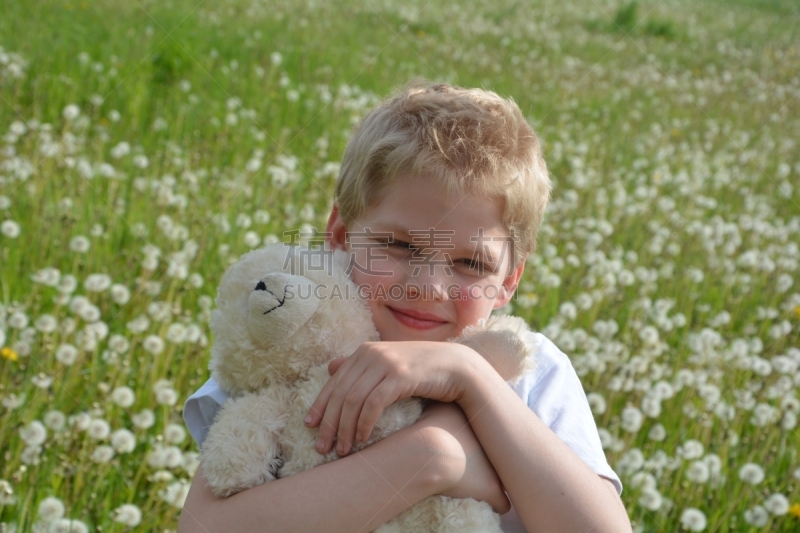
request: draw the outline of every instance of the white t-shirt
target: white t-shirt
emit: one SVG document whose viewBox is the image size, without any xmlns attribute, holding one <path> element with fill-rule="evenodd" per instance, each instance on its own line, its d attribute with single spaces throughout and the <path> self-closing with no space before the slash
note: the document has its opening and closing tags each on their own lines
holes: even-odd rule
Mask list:
<svg viewBox="0 0 800 533">
<path fill-rule="evenodd" d="M 612 481 L 618 493 L 622 494 L 622 485 L 617 475 L 609 466 L 602 448 L 594 419 L 580 381 L 568 357 L 554 344 L 542 334 L 534 333 L 538 350 L 536 368 L 519 380 L 513 389 L 554 433 L 559 437 L 596 473 Z M 228 398 L 212 377 L 185 401 L 183 416 L 188 429 L 197 443 L 201 445 L 220 406 Z M 510 512 L 502 516 L 502 530 L 507 533 L 525 533 L 524 527 L 513 507 Z"/>
</svg>

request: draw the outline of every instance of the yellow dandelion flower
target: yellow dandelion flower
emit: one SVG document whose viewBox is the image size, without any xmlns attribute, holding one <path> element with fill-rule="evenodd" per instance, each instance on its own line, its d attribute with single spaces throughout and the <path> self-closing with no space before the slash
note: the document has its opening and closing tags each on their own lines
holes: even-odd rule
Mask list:
<svg viewBox="0 0 800 533">
<path fill-rule="evenodd" d="M 800 503 L 795 503 L 790 506 L 788 511 L 790 515 L 791 515 L 797 518 L 800 518 Z"/>
<path fill-rule="evenodd" d="M 794 308 L 794 313 L 796 317 L 796 318 L 800 319 L 800 305 L 799 305 Z"/>
<path fill-rule="evenodd" d="M 12 349 L 8 347 L 5 347 L 0 350 L 0 356 L 5 359 L 16 362 L 18 359 L 18 354 Z"/>
</svg>

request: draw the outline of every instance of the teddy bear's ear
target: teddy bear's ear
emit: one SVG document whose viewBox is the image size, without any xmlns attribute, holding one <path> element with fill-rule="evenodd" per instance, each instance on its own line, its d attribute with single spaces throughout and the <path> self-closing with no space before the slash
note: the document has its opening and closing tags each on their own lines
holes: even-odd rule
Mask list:
<svg viewBox="0 0 800 533">
<path fill-rule="evenodd" d="M 537 350 L 532 334 L 524 321 L 520 317 L 500 316 L 491 318 L 476 325 L 465 329 L 461 336 L 453 340 L 471 348 L 477 352 L 487 360 L 504 380 L 513 382 L 534 369 Z"/>
</svg>

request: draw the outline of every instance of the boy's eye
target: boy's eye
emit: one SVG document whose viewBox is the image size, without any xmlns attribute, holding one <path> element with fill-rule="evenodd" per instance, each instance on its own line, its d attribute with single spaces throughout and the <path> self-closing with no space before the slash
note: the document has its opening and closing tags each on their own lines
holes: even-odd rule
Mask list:
<svg viewBox="0 0 800 533">
<path fill-rule="evenodd" d="M 417 246 L 405 241 L 397 240 L 390 241 L 386 241 L 387 244 L 392 247 L 405 249 L 413 251 L 417 250 Z"/>
<path fill-rule="evenodd" d="M 491 266 L 481 261 L 467 258 L 461 260 L 461 263 L 465 265 L 471 273 L 478 274 L 487 274 L 494 273 L 494 267 Z"/>
</svg>

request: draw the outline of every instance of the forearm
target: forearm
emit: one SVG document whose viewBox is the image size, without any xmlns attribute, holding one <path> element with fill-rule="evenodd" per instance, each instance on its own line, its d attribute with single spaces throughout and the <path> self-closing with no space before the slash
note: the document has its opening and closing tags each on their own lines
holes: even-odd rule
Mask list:
<svg viewBox="0 0 800 533">
<path fill-rule="evenodd" d="M 478 363 L 469 382 L 469 388 L 459 402 L 486 454 L 492 463 L 527 531 L 531 532 L 554 531 L 586 533 L 586 531 L 619 533 L 632 530 L 627 515 L 617 493 L 609 490 L 609 484 L 595 473 L 529 409 L 507 384 L 488 367 Z"/>
<path fill-rule="evenodd" d="M 436 447 L 430 440 L 431 432 L 425 426 L 412 426 L 355 454 L 295 475 L 253 488 L 224 499 L 214 497 L 202 476 L 202 468 L 197 472 L 181 516 L 179 533 L 195 532 L 212 533 L 217 531 L 232 532 L 272 531 L 281 532 L 319 531 L 336 532 L 369 532 L 418 501 L 441 490 L 437 461 L 431 461 Z"/>
</svg>

